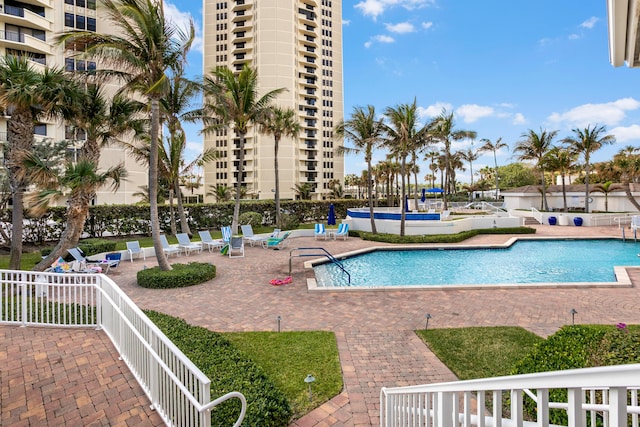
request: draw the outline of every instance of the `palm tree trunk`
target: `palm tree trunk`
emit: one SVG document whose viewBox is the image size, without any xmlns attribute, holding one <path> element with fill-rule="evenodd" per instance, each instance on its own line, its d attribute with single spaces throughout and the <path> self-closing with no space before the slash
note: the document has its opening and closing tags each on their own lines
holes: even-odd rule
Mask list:
<svg viewBox="0 0 640 427">
<path fill-rule="evenodd" d="M 149 180 L 148 184 L 149 190 L 150 215 L 151 231 L 155 253 L 160 270 L 164 271 L 168 271 L 172 270 L 164 252 L 160 238 L 160 230 L 158 200 L 158 145 L 160 116 L 159 105 L 159 100 L 155 98 L 150 99 L 151 107 L 151 118 L 150 141 L 149 164 Z"/>
<path fill-rule="evenodd" d="M 543 210 L 548 211 L 548 205 L 546 197 L 546 182 L 544 170 L 545 169 L 541 168 L 542 182 L 542 197 L 543 207 L 542 205 Z"/>
<path fill-rule="evenodd" d="M 23 245 L 22 241 L 23 237 L 24 199 L 24 187 L 21 182 L 17 182 L 13 191 L 12 202 L 12 227 L 10 253 L 9 270 L 20 270 L 21 258 Z"/>
<path fill-rule="evenodd" d="M 404 204 L 406 191 L 405 180 L 405 176 L 406 159 L 403 157 L 401 160 L 401 199 L 399 202 L 399 206 L 401 210 L 400 236 L 405 236 L 405 223 L 406 217 L 405 208 Z"/>
<path fill-rule="evenodd" d="M 493 151 L 494 155 L 495 175 L 496 186 L 495 195 L 495 199 L 498 200 L 499 196 L 499 183 L 498 170 L 497 159 L 496 150 L 494 149 Z"/>
<path fill-rule="evenodd" d="M 276 222 L 276 226 L 281 228 L 280 201 L 279 176 L 278 152 L 279 148 L 279 138 L 275 137 L 274 140 L 274 164 L 275 186 L 275 195 L 274 193 L 275 200 L 275 204 L 276 216 L 275 214 Z"/>
<path fill-rule="evenodd" d="M 177 229 L 175 217 L 174 203 L 173 202 L 174 196 L 174 192 L 173 188 L 170 188 L 169 190 L 170 220 L 170 228 L 172 236 L 177 234 Z"/>
<path fill-rule="evenodd" d="M 443 192 L 443 210 L 448 210 L 448 203 L 447 192 L 449 191 L 450 179 L 450 152 L 449 154 L 450 148 L 448 142 L 445 142 L 445 176 Z"/>
<path fill-rule="evenodd" d="M 372 184 L 371 173 L 372 169 L 370 160 L 368 160 L 367 165 L 367 186 L 369 203 L 369 207 L 371 226 L 371 232 L 377 235 L 377 232 L 374 215 L 373 196 Z"/>
<path fill-rule="evenodd" d="M 244 152 L 245 134 L 236 134 L 239 138 L 239 144 L 238 167 L 238 175 L 236 187 L 236 192 L 234 209 L 232 221 L 232 233 L 237 235 L 238 229 L 238 225 L 240 210 L 241 186 L 243 179 L 243 170 Z"/>
<path fill-rule="evenodd" d="M 567 213 L 568 211 L 568 207 L 566 194 L 566 190 L 565 179 L 564 174 L 561 174 L 562 183 L 563 201 L 564 212 Z"/>
<path fill-rule="evenodd" d="M 625 192 L 625 194 L 627 198 L 638 211 L 640 211 L 640 205 L 637 201 L 633 196 L 630 189 L 630 183 L 628 182 L 624 184 Z"/>
<path fill-rule="evenodd" d="M 186 233 L 190 236 L 193 236 L 189 226 L 186 216 L 182 199 L 182 194 L 179 182 L 175 182 L 175 193 L 177 197 L 177 207 L 178 213 L 180 220 L 180 227 L 182 233 Z"/>
<path fill-rule="evenodd" d="M 589 173 L 590 171 L 589 158 L 585 159 L 585 209 L 585 213 L 589 213 Z"/>
</svg>

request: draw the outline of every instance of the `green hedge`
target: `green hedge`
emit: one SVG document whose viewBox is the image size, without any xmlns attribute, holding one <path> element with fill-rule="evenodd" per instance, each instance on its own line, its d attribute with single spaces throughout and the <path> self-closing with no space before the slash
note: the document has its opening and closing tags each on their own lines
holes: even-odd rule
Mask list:
<svg viewBox="0 0 640 427">
<path fill-rule="evenodd" d="M 369 232 L 350 230 L 350 235 L 358 236 L 364 240 L 374 241 L 399 244 L 426 243 L 457 243 L 465 240 L 480 234 L 535 234 L 536 230 L 528 227 L 514 227 L 510 228 L 495 228 L 470 230 L 455 234 L 421 235 L 402 236 L 391 234 L 374 234 Z"/>
<path fill-rule="evenodd" d="M 241 392 L 246 398 L 248 406 L 246 416 L 243 425 L 271 427 L 287 426 L 291 418 L 291 410 L 288 402 L 282 392 L 276 388 L 259 367 L 221 335 L 204 328 L 189 325 L 183 320 L 152 311 L 144 311 L 167 336 L 211 381 L 211 398 L 215 399 L 231 391 Z M 211 426 L 231 426 L 237 419 L 240 412 L 240 402 L 236 399 L 231 399 L 217 406 L 211 413 Z"/>
<path fill-rule="evenodd" d="M 137 273 L 137 281 L 139 286 L 147 288 L 163 289 L 185 287 L 200 284 L 212 279 L 216 277 L 216 268 L 213 264 L 193 262 L 188 264 L 173 264 L 171 271 L 162 271 L 159 267 L 155 267 L 142 270 Z"/>
</svg>

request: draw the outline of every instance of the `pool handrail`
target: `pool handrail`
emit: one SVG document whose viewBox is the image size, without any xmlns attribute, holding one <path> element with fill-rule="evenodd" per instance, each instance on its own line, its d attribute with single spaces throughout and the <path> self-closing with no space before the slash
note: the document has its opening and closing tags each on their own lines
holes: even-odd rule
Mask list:
<svg viewBox="0 0 640 427">
<path fill-rule="evenodd" d="M 292 259 L 295 257 L 302 257 L 319 256 L 326 257 L 332 263 L 338 266 L 347 276 L 349 285 L 351 278 L 350 273 L 345 269 L 341 261 L 336 258 L 329 252 L 325 249 L 321 247 L 303 247 L 299 248 L 294 248 L 290 250 L 289 259 L 289 276 L 292 272 Z M 311 254 L 306 253 L 304 254 L 293 254 L 294 251 L 301 251 L 304 250 L 319 250 L 323 252 L 318 254 L 315 253 Z"/>
</svg>

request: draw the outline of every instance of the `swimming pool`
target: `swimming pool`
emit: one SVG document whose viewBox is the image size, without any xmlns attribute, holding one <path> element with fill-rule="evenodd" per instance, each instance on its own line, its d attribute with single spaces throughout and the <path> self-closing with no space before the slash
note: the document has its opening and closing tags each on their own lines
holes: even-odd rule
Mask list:
<svg viewBox="0 0 640 427">
<path fill-rule="evenodd" d="M 506 248 L 459 248 L 455 247 L 399 250 L 388 248 L 379 248 L 374 251 L 342 259 L 343 267 L 352 276 L 349 284 L 347 277 L 334 263 L 324 263 L 314 265 L 317 288 L 380 288 L 508 285 L 558 285 L 563 284 L 630 285 L 626 271 L 619 266 L 640 266 L 640 243 L 611 239 L 559 240 L 513 240 Z"/>
</svg>

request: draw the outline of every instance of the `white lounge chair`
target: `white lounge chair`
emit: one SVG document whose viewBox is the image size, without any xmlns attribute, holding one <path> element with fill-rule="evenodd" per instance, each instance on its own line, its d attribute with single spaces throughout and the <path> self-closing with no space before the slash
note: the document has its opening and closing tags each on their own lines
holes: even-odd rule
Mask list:
<svg viewBox="0 0 640 427">
<path fill-rule="evenodd" d="M 127 251 L 129 255 L 130 261 L 133 262 L 133 258 L 136 254 L 138 257 L 142 254 L 143 260 L 146 260 L 146 255 L 145 250 L 146 249 L 141 247 L 138 241 L 129 241 L 131 242 L 126 242 Z"/>
<path fill-rule="evenodd" d="M 631 222 L 630 227 L 632 230 L 636 230 L 640 229 L 640 215 L 633 215 L 631 218 Z"/>
<path fill-rule="evenodd" d="M 349 224 L 345 223 L 341 223 L 340 225 L 339 223 L 338 229 L 334 235 L 334 240 L 338 238 L 338 237 L 342 237 L 346 241 L 349 235 Z"/>
<path fill-rule="evenodd" d="M 245 225 L 241 225 L 242 234 L 244 240 L 247 240 L 252 247 L 254 246 L 256 242 L 259 242 L 266 239 L 269 236 L 259 235 L 255 235 L 252 228 L 251 224 L 247 224 Z"/>
<path fill-rule="evenodd" d="M 115 259 L 93 260 L 88 259 L 83 251 L 78 247 L 67 249 L 69 254 L 73 257 L 78 264 L 76 271 L 87 272 L 93 268 L 95 268 L 95 271 L 100 272 L 100 270 L 104 270 L 104 274 L 108 272 L 111 267 L 115 268 L 120 264 L 120 259 Z"/>
<path fill-rule="evenodd" d="M 324 238 L 326 241 L 327 235 L 326 229 L 323 223 L 316 223 L 314 229 L 314 236 L 316 240 L 320 237 Z"/>
<path fill-rule="evenodd" d="M 202 245 L 207 247 L 207 248 L 211 253 L 214 249 L 218 249 L 224 246 L 225 242 L 221 239 L 213 239 L 211 235 L 209 230 L 203 230 L 198 232 L 201 240 Z"/>
<path fill-rule="evenodd" d="M 179 248 L 174 246 L 169 245 L 168 241 L 165 235 L 160 235 L 160 238 L 164 253 L 168 256 L 172 254 L 180 255 L 179 254 L 183 251 Z"/>
<path fill-rule="evenodd" d="M 291 233 L 290 231 L 284 233 L 281 237 L 273 238 L 269 238 L 261 242 L 262 247 L 265 249 L 271 248 L 276 250 L 281 249 L 287 246 L 289 241 L 287 239 Z"/>
<path fill-rule="evenodd" d="M 228 253 L 229 257 L 244 257 L 244 240 L 242 236 L 235 236 L 230 238 L 229 247 Z"/>
<path fill-rule="evenodd" d="M 202 250 L 202 244 L 192 243 L 186 233 L 177 233 L 176 236 L 178 240 L 178 247 L 185 252 L 185 255 L 189 255 L 191 252 L 195 252 L 200 253 Z"/>
</svg>

